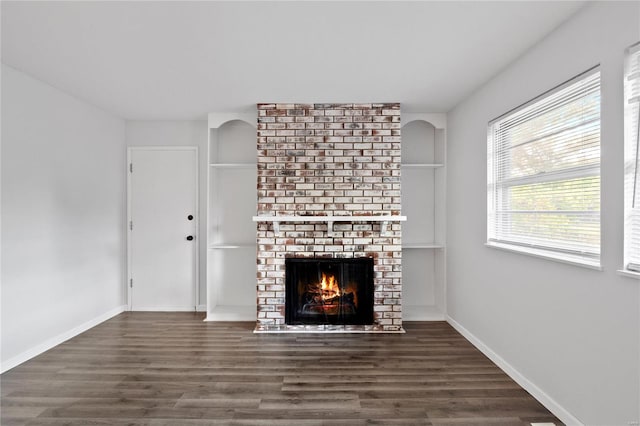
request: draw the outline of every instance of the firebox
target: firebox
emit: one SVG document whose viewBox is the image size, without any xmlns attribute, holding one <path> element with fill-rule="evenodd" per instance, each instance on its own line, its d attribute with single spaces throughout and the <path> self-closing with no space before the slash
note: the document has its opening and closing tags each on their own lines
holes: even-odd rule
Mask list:
<svg viewBox="0 0 640 426">
<path fill-rule="evenodd" d="M 373 258 L 335 259 L 310 259 L 286 258 L 285 263 L 285 282 L 286 288 L 285 315 L 286 325 L 320 324 L 366 325 L 373 324 L 373 304 L 374 300 L 373 277 Z"/>
</svg>

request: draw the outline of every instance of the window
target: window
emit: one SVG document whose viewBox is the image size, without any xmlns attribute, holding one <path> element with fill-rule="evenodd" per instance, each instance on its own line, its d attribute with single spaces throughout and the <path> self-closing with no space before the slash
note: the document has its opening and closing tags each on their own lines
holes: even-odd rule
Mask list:
<svg viewBox="0 0 640 426">
<path fill-rule="evenodd" d="M 594 68 L 490 122 L 488 132 L 488 245 L 510 249 L 569 262 L 599 267 L 600 257 L 600 71 Z"/>
<path fill-rule="evenodd" d="M 625 160 L 624 167 L 625 183 L 624 268 L 629 271 L 640 272 L 640 183 L 638 179 L 640 171 L 639 150 L 640 92 L 640 43 L 629 48 L 625 59 L 624 78 L 624 96 Z"/>
</svg>

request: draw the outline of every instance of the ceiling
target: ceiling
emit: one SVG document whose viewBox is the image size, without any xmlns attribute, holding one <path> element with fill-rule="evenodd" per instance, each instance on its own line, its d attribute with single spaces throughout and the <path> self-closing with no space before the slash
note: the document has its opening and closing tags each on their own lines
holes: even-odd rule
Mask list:
<svg viewBox="0 0 640 426">
<path fill-rule="evenodd" d="M 157 1 L 71 2 L 1 2 L 2 62 L 125 119 L 158 120 L 204 119 L 208 112 L 246 112 L 260 102 L 401 102 L 405 112 L 447 112 L 582 7 L 586 2 L 544 1 L 491 2 L 307 1 L 161 2 Z"/>
</svg>

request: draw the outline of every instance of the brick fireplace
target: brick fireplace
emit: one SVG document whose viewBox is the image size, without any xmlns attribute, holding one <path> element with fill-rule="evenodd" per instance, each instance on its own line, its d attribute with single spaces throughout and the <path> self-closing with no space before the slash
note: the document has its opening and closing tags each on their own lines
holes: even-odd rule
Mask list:
<svg viewBox="0 0 640 426">
<path fill-rule="evenodd" d="M 280 331 L 327 331 L 402 332 L 402 326 L 401 176 L 401 136 L 400 105 L 396 103 L 374 103 L 370 104 L 258 104 L 257 146 L 258 150 L 257 191 L 258 210 L 257 227 L 257 332 Z M 287 325 L 285 318 L 285 264 L 287 258 L 312 259 L 343 259 L 370 258 L 373 262 L 373 323 L 364 325 Z"/>
</svg>

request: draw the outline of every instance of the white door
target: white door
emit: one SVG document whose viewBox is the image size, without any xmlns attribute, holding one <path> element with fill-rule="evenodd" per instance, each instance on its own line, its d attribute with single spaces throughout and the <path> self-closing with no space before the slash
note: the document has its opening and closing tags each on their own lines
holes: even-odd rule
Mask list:
<svg viewBox="0 0 640 426">
<path fill-rule="evenodd" d="M 193 147 L 129 147 L 128 191 L 129 279 L 129 306 L 132 311 L 193 311 L 196 306 L 197 262 L 197 244 L 196 240 L 197 220 L 197 149 Z"/>
</svg>

